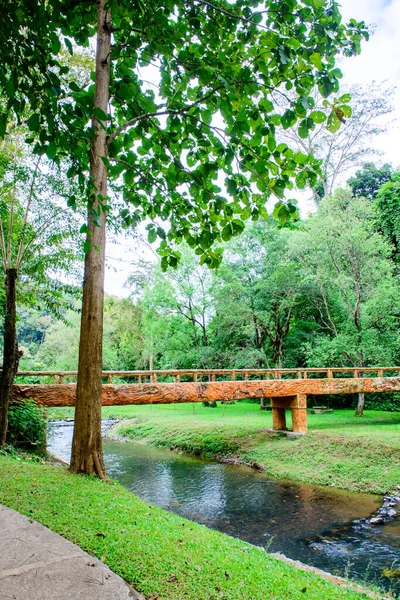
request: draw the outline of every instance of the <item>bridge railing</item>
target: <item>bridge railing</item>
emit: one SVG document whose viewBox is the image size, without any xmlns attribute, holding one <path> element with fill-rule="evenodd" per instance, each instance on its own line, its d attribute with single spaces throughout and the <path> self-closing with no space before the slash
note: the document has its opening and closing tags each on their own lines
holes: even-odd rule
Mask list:
<svg viewBox="0 0 400 600">
<path fill-rule="evenodd" d="M 167 370 L 103 371 L 102 375 L 105 383 L 121 382 L 138 383 L 168 383 L 191 382 L 236 381 L 280 379 L 309 379 L 377 377 L 400 377 L 400 367 L 378 367 L 338 368 L 329 368 L 285 369 L 191 369 Z M 20 371 L 17 375 L 17 383 L 19 378 L 45 378 L 52 383 L 60 384 L 76 381 L 77 371 Z"/>
</svg>

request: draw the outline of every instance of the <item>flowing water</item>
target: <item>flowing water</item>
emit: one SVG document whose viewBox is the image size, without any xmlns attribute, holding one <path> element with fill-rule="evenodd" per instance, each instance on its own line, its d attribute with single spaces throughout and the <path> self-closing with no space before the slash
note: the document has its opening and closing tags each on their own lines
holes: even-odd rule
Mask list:
<svg viewBox="0 0 400 600">
<path fill-rule="evenodd" d="M 335 574 L 378 583 L 386 587 L 393 586 L 393 581 L 383 577 L 384 569 L 400 569 L 400 517 L 382 525 L 370 525 L 366 520 L 380 506 L 381 500 L 377 495 L 353 494 L 329 488 L 272 479 L 264 474 L 247 467 L 216 463 L 141 444 L 105 440 L 103 445 L 108 475 L 142 499 L 187 518 L 264 548 L 271 552 L 280 552 L 291 558 Z M 65 460 L 69 460 L 72 435 L 72 423 L 54 424 L 48 445 L 49 451 Z"/>
</svg>

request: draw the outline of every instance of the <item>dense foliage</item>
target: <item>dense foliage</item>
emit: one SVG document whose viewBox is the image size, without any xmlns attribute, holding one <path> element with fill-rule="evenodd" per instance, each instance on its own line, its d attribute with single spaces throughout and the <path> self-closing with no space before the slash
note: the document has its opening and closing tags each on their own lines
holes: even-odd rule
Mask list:
<svg viewBox="0 0 400 600">
<path fill-rule="evenodd" d="M 227 240 L 243 231 L 244 220 L 266 215 L 265 203 L 270 194 L 278 198 L 277 212 L 283 220 L 297 211 L 293 203 L 284 201 L 284 189 L 291 189 L 295 180 L 299 188 L 317 182 L 318 164 L 309 152 L 294 151 L 276 138 L 279 130 L 294 127 L 302 139 L 323 122 L 334 132 L 351 113 L 348 93 L 325 103 L 326 112 L 316 109 L 312 93 L 316 88 L 324 99 L 339 91 L 340 72 L 335 63 L 337 54 L 356 55 L 368 34 L 365 24 L 352 20 L 344 24 L 337 3 L 318 0 L 271 2 L 240 1 L 235 3 L 196 1 L 139 2 L 108 0 L 104 9 L 111 12 L 111 50 L 105 60 L 110 63 L 109 115 L 95 105 L 93 81 L 80 80 L 65 58 L 65 49 L 72 55 L 87 47 L 97 28 L 96 2 L 77 3 L 66 0 L 28 4 L 15 0 L 9 3 L 1 54 L 0 90 L 6 101 L 0 120 L 0 136 L 4 135 L 9 119 L 25 120 L 30 132 L 27 139 L 36 153 L 58 162 L 66 155 L 72 162 L 67 176 L 76 178 L 93 203 L 93 183 L 89 178 L 89 138 L 96 134 L 96 122 L 108 130 L 108 158 L 104 157 L 109 177 L 120 185 L 127 207 L 120 213 L 127 226 L 148 220 L 149 241 L 159 238 L 162 266 L 175 265 L 179 255 L 171 244 L 185 239 L 205 263 L 217 265 L 222 257 L 211 248 L 214 240 Z M 72 194 L 68 203 L 75 207 L 76 197 Z"/>
<path fill-rule="evenodd" d="M 8 420 L 7 442 L 15 447 L 19 447 L 28 450 L 33 450 L 40 453 L 45 451 L 46 445 L 47 421 L 47 412 L 45 408 L 36 404 L 35 402 L 29 400 L 16 404 L 12 404 L 9 409 Z"/>
<path fill-rule="evenodd" d="M 116 370 L 182 368 L 259 368 L 394 365 L 400 363 L 400 297 L 399 278 L 393 258 L 393 247 L 382 231 L 382 224 L 377 217 L 377 201 L 352 196 L 349 191 L 338 190 L 333 198 L 326 198 L 319 203 L 317 212 L 305 220 L 284 228 L 275 221 L 259 221 L 248 226 L 240 238 L 227 244 L 223 265 L 216 273 L 198 265 L 195 254 L 188 248 L 183 252 L 180 267 L 164 274 L 159 264 L 145 263 L 134 266 L 134 275 L 128 278 L 132 297 L 124 299 L 110 297 L 105 300 L 104 369 Z M 22 361 L 22 368 L 76 370 L 78 356 L 79 318 L 71 313 L 72 328 L 54 321 L 50 316 L 29 311 L 21 322 L 20 335 L 29 349 Z M 387 396 L 385 408 L 392 409 L 398 406 L 398 401 Z M 373 406 L 380 406 L 381 399 L 370 398 Z M 351 397 L 337 400 L 345 405 L 352 401 Z"/>
<path fill-rule="evenodd" d="M 312 93 L 316 88 L 325 99 L 339 91 L 340 70 L 336 66 L 336 56 L 341 53 L 350 56 L 360 52 L 362 39 L 369 39 L 365 23 L 352 19 L 344 25 L 337 3 L 323 0 L 245 1 L 212 3 L 202 0 L 134 3 L 130 0 L 106 0 L 78 3 L 68 0 L 41 1 L 27 6 L 19 0 L 13 0 L 8 8 L 6 33 L 0 51 L 0 92 L 5 102 L 0 118 L 0 137 L 6 133 L 9 120 L 25 121 L 30 133 L 26 140 L 35 152 L 59 163 L 64 156 L 72 163 L 67 176 L 77 181 L 87 200 L 87 224 L 80 230 L 87 234 L 75 422 L 71 470 L 105 477 L 100 428 L 104 262 L 107 214 L 112 206 L 108 192 L 109 179 L 120 185 L 127 207 L 120 213 L 127 227 L 147 220 L 149 241 L 160 240 L 161 267 L 176 266 L 180 256 L 174 245 L 184 241 L 199 254 L 201 264 L 218 267 L 222 251 L 213 243 L 228 240 L 244 231 L 244 220 L 267 216 L 265 203 L 272 194 L 279 199 L 274 212 L 284 222 L 296 214 L 295 202 L 286 199 L 284 190 L 316 184 L 319 165 L 311 153 L 295 152 L 285 144 L 277 144 L 276 128 L 297 127 L 302 138 L 324 121 L 333 133 L 351 112 L 346 95 L 324 102 L 331 108 L 328 116 L 315 108 Z M 96 65 L 90 76 L 94 84 L 78 81 L 60 55 L 63 43 L 70 53 L 87 46 L 96 38 Z M 149 81 L 149 67 L 157 69 L 156 83 Z M 11 387 L 13 373 L 8 368 L 7 390 Z M 288 100 L 285 109 L 276 100 L 276 96 Z M 0 399 L 5 413 L 7 392 Z M 68 203 L 74 208 L 77 202 L 72 194 Z"/>
</svg>

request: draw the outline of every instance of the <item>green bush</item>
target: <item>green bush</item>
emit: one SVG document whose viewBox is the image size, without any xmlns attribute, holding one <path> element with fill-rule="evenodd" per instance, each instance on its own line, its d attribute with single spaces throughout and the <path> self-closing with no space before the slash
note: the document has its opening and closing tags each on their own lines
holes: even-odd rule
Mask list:
<svg viewBox="0 0 400 600">
<path fill-rule="evenodd" d="M 376 410 L 381 410 L 391 412 L 400 412 L 400 393 L 393 392 L 393 393 L 370 394 L 366 395 L 365 404 L 365 409 Z"/>
<path fill-rule="evenodd" d="M 395 412 L 400 411 L 400 393 L 392 392 L 387 392 L 383 393 L 365 393 L 365 410 L 381 410 L 391 412 Z M 355 394 L 331 395 L 326 395 L 322 396 L 310 395 L 308 397 L 308 407 L 311 408 L 315 405 L 326 405 L 334 409 L 356 409 L 358 398 L 358 394 L 354 393 Z"/>
<path fill-rule="evenodd" d="M 26 400 L 10 405 L 8 419 L 7 442 L 13 446 L 19 447 L 38 452 L 44 452 L 46 448 L 47 416 L 47 409 L 38 405 L 32 400 Z"/>
</svg>

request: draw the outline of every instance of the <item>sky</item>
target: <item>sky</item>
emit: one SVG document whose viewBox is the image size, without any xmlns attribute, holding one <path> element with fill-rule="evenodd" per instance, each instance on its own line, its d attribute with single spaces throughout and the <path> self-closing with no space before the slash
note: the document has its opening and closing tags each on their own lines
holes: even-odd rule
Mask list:
<svg viewBox="0 0 400 600">
<path fill-rule="evenodd" d="M 393 86 L 398 88 L 393 99 L 395 109 L 390 118 L 394 120 L 387 132 L 377 137 L 374 142 L 383 153 L 381 157 L 376 162 L 382 163 L 387 162 L 391 163 L 396 167 L 400 167 L 400 145 L 399 141 L 400 127 L 400 0 L 341 0 L 341 11 L 345 21 L 354 18 L 358 20 L 363 20 L 369 25 L 374 25 L 374 32 L 369 41 L 363 44 L 362 52 L 359 56 L 345 59 L 341 62 L 340 67 L 344 75 L 342 82 L 346 85 L 362 84 L 379 87 L 385 81 L 385 87 Z M 119 296 L 128 296 L 129 290 L 124 287 L 124 283 L 133 269 L 131 263 L 141 256 L 150 259 L 153 255 L 152 251 L 144 243 L 139 243 L 130 237 L 121 236 L 113 243 L 109 243 L 106 251 L 107 265 L 105 288 L 106 293 Z"/>
<path fill-rule="evenodd" d="M 376 143 L 384 152 L 383 160 L 391 163 L 395 166 L 400 166 L 400 155 L 398 137 L 400 130 L 400 0 L 342 0 L 341 11 L 344 19 L 355 18 L 375 26 L 375 31 L 368 43 L 364 44 L 360 55 L 344 60 L 341 66 L 344 76 L 343 81 L 347 84 L 363 84 L 372 86 L 374 81 L 378 84 L 386 80 L 388 85 L 398 87 L 394 97 L 395 110 L 392 117 L 399 120 L 399 122 L 394 124 L 387 133 L 377 138 Z"/>
</svg>

